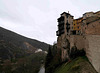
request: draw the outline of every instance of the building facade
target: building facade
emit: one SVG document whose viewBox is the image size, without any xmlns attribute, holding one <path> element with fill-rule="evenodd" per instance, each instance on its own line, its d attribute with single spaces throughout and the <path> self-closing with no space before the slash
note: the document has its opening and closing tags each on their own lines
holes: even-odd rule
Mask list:
<svg viewBox="0 0 100 73">
<path fill-rule="evenodd" d="M 71 35 L 73 30 L 73 16 L 68 13 L 64 12 L 63 12 L 60 17 L 59 19 L 58 17 L 58 31 L 56 31 L 56 35 L 59 36 L 61 36 L 63 34 L 67 35 Z"/>
<path fill-rule="evenodd" d="M 81 33 L 81 27 L 83 19 L 82 16 L 81 18 L 75 19 L 73 21 L 73 35 L 80 35 Z"/>
</svg>

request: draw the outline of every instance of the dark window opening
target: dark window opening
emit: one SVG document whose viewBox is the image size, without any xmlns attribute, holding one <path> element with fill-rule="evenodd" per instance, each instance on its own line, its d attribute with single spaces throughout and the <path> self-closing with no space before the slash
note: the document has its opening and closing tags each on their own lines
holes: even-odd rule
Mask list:
<svg viewBox="0 0 100 73">
<path fill-rule="evenodd" d="M 71 32 L 74 34 L 72 35 L 76 35 L 76 31 Z"/>
<path fill-rule="evenodd" d="M 65 16 L 68 18 L 68 15 Z"/>
<path fill-rule="evenodd" d="M 78 28 L 79 30 L 79 25 Z"/>
</svg>

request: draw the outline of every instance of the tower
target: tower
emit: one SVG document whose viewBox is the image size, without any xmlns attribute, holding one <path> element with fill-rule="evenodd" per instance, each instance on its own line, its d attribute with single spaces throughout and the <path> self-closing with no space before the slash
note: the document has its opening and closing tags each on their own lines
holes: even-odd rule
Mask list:
<svg viewBox="0 0 100 73">
<path fill-rule="evenodd" d="M 64 12 L 63 12 L 60 17 L 59 19 L 58 17 L 58 31 L 56 31 L 56 35 L 59 36 L 63 35 L 61 34 L 67 35 L 71 35 L 73 30 L 73 16 L 68 13 Z"/>
</svg>

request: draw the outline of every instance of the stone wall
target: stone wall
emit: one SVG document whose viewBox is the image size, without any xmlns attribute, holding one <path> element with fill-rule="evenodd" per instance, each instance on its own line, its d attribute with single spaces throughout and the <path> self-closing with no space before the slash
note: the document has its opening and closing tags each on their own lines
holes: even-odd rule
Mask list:
<svg viewBox="0 0 100 73">
<path fill-rule="evenodd" d="M 70 47 L 67 46 L 70 46 L 69 43 L 68 39 L 66 38 L 65 34 L 62 35 L 57 38 L 57 47 L 58 51 L 61 50 L 61 57 L 62 61 L 66 61 L 64 60 L 69 59 L 69 53 L 68 52 L 70 51 Z"/>
<path fill-rule="evenodd" d="M 84 35 L 86 36 L 80 35 L 71 35 L 66 37 L 68 38 L 68 39 L 70 43 L 70 50 L 75 44 L 77 48 L 78 49 L 82 49 L 83 47 L 86 52 L 86 54 L 89 60 L 98 73 L 100 73 L 100 35 Z"/>
<path fill-rule="evenodd" d="M 88 41 L 88 47 L 86 47 L 86 54 L 89 60 L 94 67 L 98 73 L 100 73 L 100 35 L 87 35 L 86 37 L 86 41 Z"/>
<path fill-rule="evenodd" d="M 70 49 L 75 45 L 76 45 L 78 50 L 79 49 L 85 48 L 85 40 L 84 42 L 85 37 L 80 35 L 71 35 L 66 37 L 68 38 L 68 39 L 70 43 Z"/>
</svg>

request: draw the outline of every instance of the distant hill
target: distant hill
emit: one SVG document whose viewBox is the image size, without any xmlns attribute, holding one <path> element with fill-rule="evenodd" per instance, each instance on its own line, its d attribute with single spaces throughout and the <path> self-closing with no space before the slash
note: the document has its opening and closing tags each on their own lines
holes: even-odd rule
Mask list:
<svg viewBox="0 0 100 73">
<path fill-rule="evenodd" d="M 47 44 L 43 42 L 41 42 L 37 40 L 28 38 L 18 34 L 14 32 L 8 30 L 1 27 L 0 28 L 0 73 L 38 73 L 39 70 L 41 65 L 41 60 L 45 60 L 46 53 L 44 52 L 48 50 L 49 44 Z M 39 50 L 37 49 L 42 49 L 43 51 L 35 53 L 35 51 Z"/>
<path fill-rule="evenodd" d="M 24 47 L 26 42 L 27 43 L 28 43 L 34 47 L 39 49 L 39 48 L 45 51 L 48 49 L 48 44 L 47 44 L 43 42 L 41 42 L 37 40 L 28 38 L 18 34 L 14 32 L 8 30 L 1 27 L 0 28 L 0 40 L 3 40 L 11 43 L 23 49 L 26 47 Z"/>
<path fill-rule="evenodd" d="M 26 53 L 25 54 L 25 50 L 20 48 L 15 45 L 14 45 L 11 43 L 1 40 L 0 41 L 0 59 L 3 60 L 9 59 L 10 61 L 12 59 L 24 57 Z"/>
</svg>

